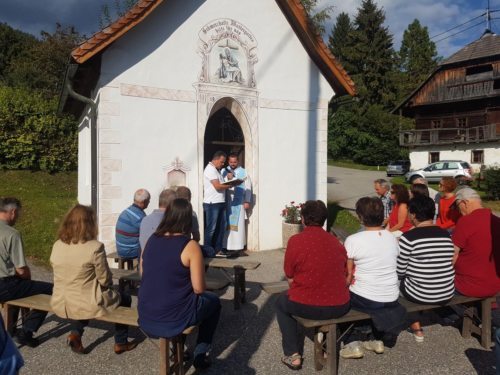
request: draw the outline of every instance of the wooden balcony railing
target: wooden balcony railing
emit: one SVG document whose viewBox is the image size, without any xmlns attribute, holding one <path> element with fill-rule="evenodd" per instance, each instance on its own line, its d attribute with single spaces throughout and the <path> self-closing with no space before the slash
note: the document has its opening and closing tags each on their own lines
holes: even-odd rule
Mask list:
<svg viewBox="0 0 500 375">
<path fill-rule="evenodd" d="M 407 130 L 399 132 L 399 142 L 401 146 L 417 146 L 432 145 L 459 144 L 464 144 L 496 141 L 500 140 L 500 124 L 491 124 L 469 128 L 451 128 L 429 129 Z"/>
</svg>

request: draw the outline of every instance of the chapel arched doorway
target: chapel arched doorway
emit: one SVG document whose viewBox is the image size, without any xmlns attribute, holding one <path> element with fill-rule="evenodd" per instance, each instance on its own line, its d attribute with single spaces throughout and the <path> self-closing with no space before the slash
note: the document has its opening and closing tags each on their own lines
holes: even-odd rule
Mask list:
<svg viewBox="0 0 500 375">
<path fill-rule="evenodd" d="M 240 165 L 244 167 L 245 165 L 245 138 L 241 127 L 238 121 L 231 112 L 227 108 L 222 107 L 211 115 L 206 126 L 204 140 L 204 166 L 211 160 L 214 153 L 219 150 L 223 151 L 228 155 L 232 153 L 238 153 Z"/>
</svg>

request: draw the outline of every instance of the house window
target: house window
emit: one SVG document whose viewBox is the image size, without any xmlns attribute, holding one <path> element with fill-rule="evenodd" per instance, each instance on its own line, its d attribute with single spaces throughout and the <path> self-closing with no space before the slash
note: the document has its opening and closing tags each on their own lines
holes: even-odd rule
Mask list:
<svg viewBox="0 0 500 375">
<path fill-rule="evenodd" d="M 440 159 L 440 153 L 438 152 L 429 152 L 429 163 L 434 163 L 439 161 Z"/>
<path fill-rule="evenodd" d="M 431 128 L 434 129 L 438 129 L 442 128 L 442 121 L 440 120 L 432 120 L 431 123 Z"/>
<path fill-rule="evenodd" d="M 472 163 L 483 164 L 484 162 L 484 150 L 472 150 L 471 153 L 471 161 Z"/>
<path fill-rule="evenodd" d="M 470 67 L 466 69 L 466 81 L 474 80 L 487 79 L 493 77 L 493 67 L 490 63 L 486 65 L 482 65 L 478 66 Z"/>
<path fill-rule="evenodd" d="M 457 118 L 457 127 L 460 128 L 466 128 L 467 124 L 467 118 L 465 117 L 461 117 L 463 118 Z"/>
</svg>

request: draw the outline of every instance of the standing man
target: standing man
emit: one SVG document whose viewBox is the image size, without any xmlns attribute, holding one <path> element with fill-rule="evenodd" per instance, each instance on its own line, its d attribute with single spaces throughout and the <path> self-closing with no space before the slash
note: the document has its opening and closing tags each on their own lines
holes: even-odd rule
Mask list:
<svg viewBox="0 0 500 375">
<path fill-rule="evenodd" d="M 473 297 L 486 297 L 493 296 L 500 291 L 500 279 L 497 275 L 494 258 L 492 254 L 493 250 L 492 214 L 490 209 L 483 208 L 481 200 L 476 191 L 467 186 L 458 190 L 455 195 L 455 203 L 462 215 L 456 225 L 452 238 L 455 248 L 454 264 L 455 268 L 455 289 L 462 295 Z"/>
<path fill-rule="evenodd" d="M 151 235 L 155 232 L 164 216 L 165 211 L 169 205 L 177 196 L 176 192 L 172 189 L 165 189 L 160 193 L 159 198 L 159 208 L 154 210 L 151 214 L 147 215 L 141 222 L 140 225 L 139 240 L 141 251 L 145 249 L 146 244 Z"/>
<path fill-rule="evenodd" d="M 222 175 L 226 180 L 239 179 L 245 182 L 229 189 L 227 193 L 226 211 L 227 229 L 224 236 L 223 247 L 229 251 L 238 251 L 243 250 L 246 245 L 246 230 L 245 225 L 247 217 L 247 210 L 250 209 L 252 198 L 252 187 L 250 178 L 245 169 L 239 166 L 239 162 L 238 155 L 234 153 L 229 155 L 228 162 L 229 165 L 223 170 Z"/>
<path fill-rule="evenodd" d="M 0 302 L 5 302 L 11 300 L 39 294 L 43 294 L 52 295 L 52 284 L 45 282 L 31 280 L 31 273 L 25 258 L 23 244 L 20 233 L 13 228 L 19 216 L 21 208 L 21 204 L 19 200 L 15 198 L 0 198 Z M 15 339 L 19 344 L 31 347 L 36 347 L 39 343 L 38 339 L 33 338 L 33 333 L 37 331 L 42 324 L 48 312 L 32 310 L 24 320 L 22 329 L 18 329 L 16 333 Z M 14 315 L 17 316 L 17 311 L 15 310 Z"/>
<path fill-rule="evenodd" d="M 378 196 L 381 200 L 384 208 L 384 219 L 383 226 L 387 225 L 389 215 L 392 210 L 394 203 L 391 198 L 390 189 L 390 184 L 387 180 L 383 179 L 378 179 L 374 181 L 374 189 Z"/>
<path fill-rule="evenodd" d="M 135 192 L 133 204 L 123 211 L 120 215 L 117 222 L 115 232 L 116 247 L 118 255 L 123 258 L 137 258 L 140 253 L 140 244 L 139 239 L 141 222 L 146 215 L 144 211 L 148 206 L 150 201 L 150 193 L 145 189 L 140 189 Z"/>
<path fill-rule="evenodd" d="M 230 185 L 223 185 L 224 180 L 220 171 L 224 166 L 226 159 L 226 154 L 222 151 L 216 151 L 213 156 L 212 161 L 208 163 L 204 171 L 204 191 L 203 206 L 205 218 L 204 245 L 213 247 L 217 253 L 223 254 L 223 238 L 226 225 L 225 214 L 225 191 L 231 187 Z"/>
</svg>

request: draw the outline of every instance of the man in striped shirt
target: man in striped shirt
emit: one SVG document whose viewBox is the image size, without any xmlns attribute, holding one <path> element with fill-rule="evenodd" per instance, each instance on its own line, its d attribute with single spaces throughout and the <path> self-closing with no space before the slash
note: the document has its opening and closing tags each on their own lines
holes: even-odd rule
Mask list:
<svg viewBox="0 0 500 375">
<path fill-rule="evenodd" d="M 378 179 L 374 181 L 374 189 L 377 194 L 381 200 L 384 208 L 384 218 L 383 227 L 387 224 L 390 213 L 394 205 L 394 201 L 391 198 L 390 188 L 390 184 L 387 180 L 383 179 Z"/>
<path fill-rule="evenodd" d="M 150 193 L 145 189 L 138 189 L 134 195 L 134 203 L 122 212 L 119 217 L 117 222 L 115 232 L 116 248 L 119 256 L 125 258 L 137 258 L 140 253 L 140 241 L 139 243 L 140 226 L 141 222 L 146 215 L 144 211 L 148 206 L 150 201 Z"/>
</svg>

